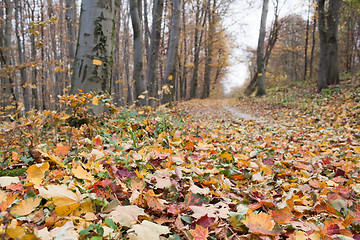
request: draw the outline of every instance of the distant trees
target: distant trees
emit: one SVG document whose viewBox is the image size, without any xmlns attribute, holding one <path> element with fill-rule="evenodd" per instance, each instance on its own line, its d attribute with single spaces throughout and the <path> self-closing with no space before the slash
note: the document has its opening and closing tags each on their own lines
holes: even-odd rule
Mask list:
<svg viewBox="0 0 360 240">
<path fill-rule="evenodd" d="M 76 93 L 79 88 L 83 91 L 110 92 L 114 94 L 114 101 L 122 105 L 130 105 L 134 103 L 141 106 L 149 104 L 154 107 L 161 103 L 200 97 L 204 98 L 210 96 L 211 91 L 216 91 L 229 66 L 228 57 L 231 51 L 231 44 L 222 19 L 226 14 L 232 0 L 190 1 L 174 0 L 168 1 L 158 0 L 154 1 L 138 0 L 83 1 L 81 19 L 77 0 L 0 0 L 0 43 L 1 59 L 0 79 L 2 88 L 0 90 L 1 103 L 0 116 L 5 114 L 5 107 L 9 113 L 20 109 L 24 112 L 33 109 L 41 110 L 59 109 L 58 96 L 64 94 L 71 84 L 70 93 Z"/>
<path fill-rule="evenodd" d="M 360 66 L 360 37 L 360 17 L 358 13 L 360 10 L 360 2 L 351 0 L 316 0 L 318 1 L 309 0 L 307 14 L 307 18 L 301 15 L 290 14 L 282 18 L 278 22 L 278 31 L 272 34 L 274 28 L 272 27 L 268 30 L 268 34 L 264 43 L 265 49 L 271 49 L 273 40 L 273 36 L 277 36 L 277 42 L 270 53 L 272 53 L 269 59 L 267 59 L 267 50 L 265 50 L 265 59 L 267 86 L 277 86 L 283 84 L 310 79 L 317 75 L 318 90 L 326 88 L 332 84 L 337 84 L 339 81 L 339 73 L 343 71 L 351 71 Z M 252 75 L 245 90 L 245 95 L 250 95 L 254 92 L 258 80 L 257 67 L 254 68 L 256 53 L 252 59 Z"/>
</svg>

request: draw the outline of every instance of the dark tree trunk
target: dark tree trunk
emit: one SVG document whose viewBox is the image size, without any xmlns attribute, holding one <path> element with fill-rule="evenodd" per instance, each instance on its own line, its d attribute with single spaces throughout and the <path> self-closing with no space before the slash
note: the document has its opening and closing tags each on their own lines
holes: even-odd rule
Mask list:
<svg viewBox="0 0 360 240">
<path fill-rule="evenodd" d="M 133 77 L 135 85 L 135 95 L 136 105 L 143 106 L 147 104 L 147 88 L 143 72 L 143 64 L 144 66 L 143 59 L 143 45 L 144 47 L 143 38 L 143 33 L 141 21 L 141 3 L 139 6 L 140 1 L 136 0 L 130 0 L 130 11 L 132 22 L 133 29 L 134 47 L 134 62 Z"/>
<path fill-rule="evenodd" d="M 170 30 L 170 35 L 169 39 L 168 46 L 167 60 L 165 69 L 164 86 L 168 87 L 164 93 L 163 98 L 163 103 L 169 103 L 174 100 L 175 90 L 175 80 L 177 75 L 176 72 L 178 49 L 180 33 L 181 17 L 180 13 L 181 11 L 181 0 L 173 0 L 172 5 L 172 18 Z"/>
<path fill-rule="evenodd" d="M 260 31 L 257 50 L 257 59 L 258 79 L 258 89 L 256 94 L 257 96 L 261 96 L 266 94 L 265 83 L 265 73 L 264 52 L 264 43 L 266 31 L 266 21 L 268 9 L 268 0 L 264 0 L 263 2 L 263 6 L 261 18 Z"/>
<path fill-rule="evenodd" d="M 164 3 L 163 0 L 154 0 L 153 16 L 153 20 L 151 33 L 150 50 L 148 58 L 147 69 L 146 81 L 149 87 L 149 104 L 151 107 L 155 107 L 158 101 L 157 97 L 158 75 L 159 50 L 161 37 L 161 29 L 162 19 L 163 7 Z"/>
<path fill-rule="evenodd" d="M 341 4 L 341 0 L 329 0 L 329 6 L 327 16 L 327 56 L 328 67 L 327 72 L 327 85 L 339 84 L 339 76 L 338 53 L 338 39 L 337 35 L 339 22 L 339 12 Z"/>
<path fill-rule="evenodd" d="M 213 0 L 213 7 L 209 2 L 208 7 L 208 22 L 209 28 L 208 33 L 206 54 L 205 58 L 204 79 L 204 83 L 203 90 L 201 98 L 203 99 L 209 97 L 210 93 L 211 74 L 213 57 L 214 33 L 215 35 L 215 18 L 216 0 Z"/>
<path fill-rule="evenodd" d="M 318 80 L 319 90 L 326 89 L 328 86 L 326 78 L 327 78 L 327 70 L 328 66 L 327 61 L 327 35 L 326 31 L 325 12 L 325 0 L 318 0 L 318 27 L 320 38 L 320 52 L 319 65 Z"/>
<path fill-rule="evenodd" d="M 312 47 L 310 57 L 309 64 L 310 72 L 309 74 L 310 80 L 313 76 L 313 62 L 315 49 L 316 41 L 316 31 L 317 19 L 315 15 L 314 17 L 313 24 L 312 41 Z"/>
</svg>

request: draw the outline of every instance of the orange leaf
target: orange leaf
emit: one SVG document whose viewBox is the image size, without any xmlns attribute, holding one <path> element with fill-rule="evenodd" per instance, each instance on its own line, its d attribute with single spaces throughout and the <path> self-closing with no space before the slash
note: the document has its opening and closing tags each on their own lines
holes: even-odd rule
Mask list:
<svg viewBox="0 0 360 240">
<path fill-rule="evenodd" d="M 67 155 L 71 148 L 72 147 L 68 146 L 62 144 L 58 144 L 55 149 L 54 152 L 55 154 L 59 156 L 64 157 Z"/>
<path fill-rule="evenodd" d="M 290 224 L 290 220 L 292 219 L 293 215 L 290 210 L 289 208 L 284 208 L 282 209 L 278 209 L 271 212 L 272 218 L 273 216 L 274 221 L 280 224 Z"/>
<path fill-rule="evenodd" d="M 195 229 L 191 229 L 190 231 L 194 238 L 194 240 L 206 240 L 209 234 L 208 229 L 209 228 L 203 228 L 202 226 L 198 225 L 196 225 Z"/>
<path fill-rule="evenodd" d="M 256 215 L 251 211 L 250 210 L 246 216 L 246 218 L 243 222 L 249 229 L 252 233 L 256 234 L 269 235 L 276 235 L 282 230 L 280 229 L 274 229 L 275 225 L 275 223 L 272 219 L 271 215 L 262 212 Z"/>
</svg>

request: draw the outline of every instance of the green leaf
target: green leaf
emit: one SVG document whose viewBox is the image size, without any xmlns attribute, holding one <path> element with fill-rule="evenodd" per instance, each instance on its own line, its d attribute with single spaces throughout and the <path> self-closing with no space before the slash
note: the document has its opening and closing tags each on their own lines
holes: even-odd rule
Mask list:
<svg viewBox="0 0 360 240">
<path fill-rule="evenodd" d="M 119 229 L 118 228 L 118 227 L 111 218 L 105 218 L 105 223 L 110 227 L 115 230 Z"/>
<path fill-rule="evenodd" d="M 90 231 L 94 229 L 95 225 L 94 224 L 90 224 L 88 228 L 87 226 L 87 228 L 80 231 L 79 234 L 81 235 L 85 235 L 89 233 Z"/>
</svg>

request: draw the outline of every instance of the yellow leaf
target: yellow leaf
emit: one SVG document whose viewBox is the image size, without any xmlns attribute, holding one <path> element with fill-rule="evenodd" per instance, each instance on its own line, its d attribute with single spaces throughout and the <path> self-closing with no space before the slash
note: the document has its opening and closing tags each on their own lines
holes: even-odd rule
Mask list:
<svg viewBox="0 0 360 240">
<path fill-rule="evenodd" d="M 25 227 L 19 226 L 17 224 L 17 220 L 15 219 L 13 219 L 10 224 L 6 230 L 6 232 L 9 236 L 10 238 L 17 239 L 24 237 L 26 233 L 25 231 Z"/>
<path fill-rule="evenodd" d="M 43 164 L 38 164 L 30 166 L 27 170 L 27 181 L 28 181 L 34 184 L 36 189 L 37 188 L 40 187 L 41 182 L 45 179 L 44 178 L 45 172 L 49 170 L 49 166 L 50 167 L 48 162 L 44 162 Z"/>
<path fill-rule="evenodd" d="M 25 200 L 23 200 L 18 204 L 12 207 L 11 206 L 10 213 L 14 216 L 24 216 L 29 214 L 32 212 L 39 206 L 42 199 L 43 198 L 36 197 L 34 198 L 28 198 Z"/>
<path fill-rule="evenodd" d="M 49 199 L 51 199 L 51 202 L 56 206 L 55 209 L 56 213 L 61 216 L 65 216 L 76 210 L 80 205 L 83 199 L 79 191 L 76 188 L 76 192 L 74 192 L 68 189 L 67 185 L 49 185 L 46 190 L 44 187 L 40 187 L 39 190 L 39 194 L 43 197 Z"/>
<path fill-rule="evenodd" d="M 138 98 L 141 99 L 145 99 L 145 96 L 143 95 L 139 95 Z"/>
<path fill-rule="evenodd" d="M 173 78 L 173 76 L 171 74 L 168 78 L 168 80 L 172 80 Z"/>
<path fill-rule="evenodd" d="M 258 73 L 258 76 L 262 76 L 263 74 L 262 73 Z"/>
<path fill-rule="evenodd" d="M 102 61 L 100 60 L 94 59 L 93 62 L 94 65 L 102 65 Z"/>
<path fill-rule="evenodd" d="M 360 154 L 360 146 L 356 146 L 358 147 L 354 147 L 356 148 L 354 149 L 356 153 L 356 154 Z"/>
<path fill-rule="evenodd" d="M 88 172 L 81 166 L 80 165 L 72 169 L 72 172 L 76 178 L 82 179 L 90 181 L 93 181 L 94 179 L 92 175 Z"/>
<path fill-rule="evenodd" d="M 92 100 L 92 104 L 94 105 L 98 105 L 99 100 L 98 97 L 94 96 Z"/>
<path fill-rule="evenodd" d="M 12 160 L 14 161 L 18 161 L 20 158 L 20 156 L 17 152 L 13 151 L 12 152 Z"/>
</svg>

